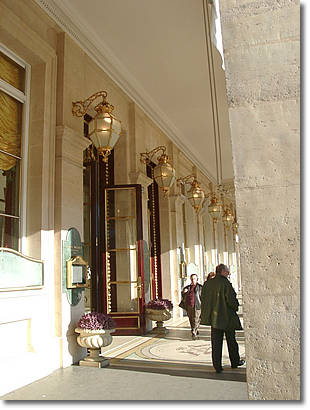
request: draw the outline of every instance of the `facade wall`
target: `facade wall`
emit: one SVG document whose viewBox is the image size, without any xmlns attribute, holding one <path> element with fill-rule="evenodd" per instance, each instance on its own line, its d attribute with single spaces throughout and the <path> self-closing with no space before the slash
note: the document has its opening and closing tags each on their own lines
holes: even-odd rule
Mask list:
<svg viewBox="0 0 310 410">
<path fill-rule="evenodd" d="M 6 353 L 2 356 L 0 365 L 5 377 L 1 385 L 1 394 L 27 384 L 40 377 L 44 377 L 59 366 L 59 346 L 54 327 L 55 322 L 54 299 L 55 290 L 54 283 L 54 204 L 55 112 L 56 102 L 55 87 L 57 74 L 56 31 L 52 29 L 49 21 L 39 9 L 31 7 L 20 7 L 21 2 L 2 1 L 0 5 L 0 35 L 2 44 L 26 62 L 31 68 L 29 129 L 28 146 L 28 174 L 26 190 L 26 232 L 22 250 L 25 255 L 44 260 L 44 275 L 45 285 L 43 289 L 0 292 L 0 314 L 1 350 Z M 12 344 L 11 340 L 19 341 Z"/>
<path fill-rule="evenodd" d="M 247 365 L 247 374 L 249 397 L 254 400 L 296 400 L 300 398 L 300 359 L 299 240 L 299 65 L 299 0 L 266 1 L 246 0 L 236 2 L 220 0 L 225 61 L 235 180 L 237 213 L 239 225 L 241 265 L 243 284 L 243 303 Z"/>
</svg>

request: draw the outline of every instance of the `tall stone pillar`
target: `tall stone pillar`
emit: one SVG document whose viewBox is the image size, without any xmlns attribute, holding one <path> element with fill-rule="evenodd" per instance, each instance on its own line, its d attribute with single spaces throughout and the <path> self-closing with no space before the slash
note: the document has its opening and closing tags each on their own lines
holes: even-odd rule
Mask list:
<svg viewBox="0 0 310 410">
<path fill-rule="evenodd" d="M 300 351 L 299 242 L 299 95 L 300 33 L 299 20 L 299 0 L 242 0 L 236 1 L 220 0 L 220 6 L 225 62 L 236 194 L 236 204 L 239 227 L 243 298 L 245 341 L 247 364 L 247 378 L 249 398 L 253 400 L 298 400 L 300 396 L 300 372 L 299 363 Z"/>
<path fill-rule="evenodd" d="M 174 292 L 173 283 L 171 280 L 171 274 L 174 270 L 175 257 L 172 250 L 171 246 L 170 223 L 171 218 L 170 211 L 170 202 L 169 197 L 165 197 L 161 190 L 159 190 L 159 199 L 160 221 L 160 228 L 161 248 L 162 288 L 162 297 L 166 299 L 171 299 Z"/>
<path fill-rule="evenodd" d="M 173 312 L 173 317 L 178 318 L 182 316 L 182 310 L 178 306 L 181 299 L 181 292 L 183 285 L 184 280 L 180 276 L 180 270 L 178 254 L 178 248 L 183 244 L 179 243 L 181 235 L 180 229 L 180 223 L 182 220 L 182 210 L 181 208 L 185 200 L 183 196 L 177 194 L 169 196 L 170 213 L 169 217 L 170 223 L 170 269 L 171 295 L 171 299 L 174 307 Z"/>
<path fill-rule="evenodd" d="M 153 180 L 143 173 L 139 171 L 129 173 L 130 182 L 134 184 L 140 184 L 142 188 L 142 220 L 143 230 L 144 252 L 144 257 L 150 259 L 149 227 L 148 210 L 148 185 L 152 184 Z M 145 305 L 149 302 L 151 298 L 151 269 L 150 264 L 144 264 L 144 278 L 145 300 Z M 146 318 L 146 331 L 150 331 L 152 328 L 152 321 Z"/>
<path fill-rule="evenodd" d="M 56 126 L 56 161 L 55 184 L 55 248 L 56 260 L 60 262 L 55 267 L 56 276 L 55 285 L 56 334 L 60 341 L 61 361 L 61 367 L 65 367 L 77 362 L 84 357 L 86 352 L 76 342 L 77 335 L 74 330 L 79 319 L 84 313 L 85 308 L 83 296 L 77 305 L 70 305 L 63 285 L 64 277 L 62 255 L 62 241 L 66 240 L 67 230 L 73 227 L 79 231 L 83 242 L 83 151 L 89 145 L 89 141 L 78 133 L 69 127 L 63 126 Z"/>
</svg>

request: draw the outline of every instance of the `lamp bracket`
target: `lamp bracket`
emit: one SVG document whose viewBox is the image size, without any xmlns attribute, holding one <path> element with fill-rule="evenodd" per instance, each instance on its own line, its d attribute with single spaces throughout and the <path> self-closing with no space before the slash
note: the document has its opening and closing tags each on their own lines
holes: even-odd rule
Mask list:
<svg viewBox="0 0 310 410">
<path fill-rule="evenodd" d="M 164 146 L 159 146 L 148 152 L 142 153 L 140 153 L 140 160 L 142 163 L 146 163 L 146 164 L 150 162 L 155 154 L 160 151 L 162 151 L 162 155 L 166 155 L 166 147 Z"/>
<path fill-rule="evenodd" d="M 89 107 L 92 103 L 95 100 L 100 97 L 102 97 L 102 101 L 97 105 L 96 104 L 95 110 L 98 111 L 102 110 L 102 107 L 107 106 L 111 112 L 115 108 L 106 101 L 107 96 L 107 92 L 105 91 L 99 91 L 83 101 L 80 101 L 72 102 L 72 113 L 74 116 L 81 117 L 85 115 Z"/>
<path fill-rule="evenodd" d="M 176 181 L 180 184 L 184 184 L 184 185 L 188 184 L 192 185 L 196 183 L 197 185 L 198 183 L 198 182 L 195 176 L 193 175 L 187 175 L 187 176 L 176 179 L 178 180 Z"/>
</svg>

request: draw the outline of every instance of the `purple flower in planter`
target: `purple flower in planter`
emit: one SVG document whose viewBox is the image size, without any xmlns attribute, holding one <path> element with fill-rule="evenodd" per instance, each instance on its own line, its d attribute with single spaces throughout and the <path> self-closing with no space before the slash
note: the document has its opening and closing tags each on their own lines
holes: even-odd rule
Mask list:
<svg viewBox="0 0 310 410">
<path fill-rule="evenodd" d="M 146 308 L 151 309 L 158 310 L 162 310 L 166 309 L 170 311 L 173 309 L 173 305 L 171 301 L 167 299 L 153 299 L 147 303 Z"/>
<path fill-rule="evenodd" d="M 115 321 L 108 315 L 101 313 L 95 312 L 91 312 L 83 315 L 80 319 L 78 323 L 78 327 L 83 328 L 81 329 L 96 330 L 105 329 L 110 330 L 108 329 L 113 329 L 117 326 L 116 325 Z"/>
</svg>

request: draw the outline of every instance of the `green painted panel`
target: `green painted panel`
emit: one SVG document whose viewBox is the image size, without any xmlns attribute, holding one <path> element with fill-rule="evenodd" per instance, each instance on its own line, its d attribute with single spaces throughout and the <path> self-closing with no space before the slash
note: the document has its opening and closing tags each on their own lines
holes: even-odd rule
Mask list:
<svg viewBox="0 0 310 410">
<path fill-rule="evenodd" d="M 80 256 L 84 257 L 84 246 L 81 241 L 79 231 L 75 228 L 70 228 L 67 233 L 66 240 L 62 240 L 62 273 L 62 292 L 66 293 L 68 302 L 73 306 L 75 306 L 79 303 L 82 298 L 83 293 L 83 289 L 79 288 L 75 289 L 67 289 L 67 275 L 66 262 L 73 256 L 82 255 Z"/>
<path fill-rule="evenodd" d="M 42 261 L 32 259 L 12 250 L 0 248 L 0 291 L 11 290 L 17 288 L 42 287 L 44 279 L 44 266 Z"/>
</svg>

